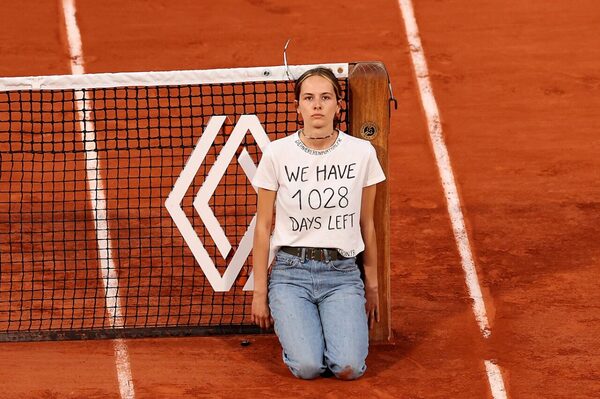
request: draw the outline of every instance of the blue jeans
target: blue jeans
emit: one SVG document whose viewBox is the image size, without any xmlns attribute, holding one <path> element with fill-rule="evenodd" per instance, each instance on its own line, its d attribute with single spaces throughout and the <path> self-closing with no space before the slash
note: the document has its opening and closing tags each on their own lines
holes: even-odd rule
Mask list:
<svg viewBox="0 0 600 399">
<path fill-rule="evenodd" d="M 368 353 L 368 324 L 365 309 L 364 285 L 355 258 L 328 261 L 304 260 L 296 256 L 279 251 L 269 279 L 269 306 L 275 323 L 274 328 L 283 349 L 283 361 L 297 378 L 310 379 L 318 376 L 329 368 L 337 378 L 347 380 L 356 379 L 363 375 L 366 369 L 365 360 Z"/>
</svg>

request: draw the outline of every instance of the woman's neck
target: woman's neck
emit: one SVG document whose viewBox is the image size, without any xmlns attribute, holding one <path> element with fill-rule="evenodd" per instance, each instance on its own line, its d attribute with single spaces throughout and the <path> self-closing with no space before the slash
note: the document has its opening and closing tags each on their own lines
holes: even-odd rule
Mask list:
<svg viewBox="0 0 600 399">
<path fill-rule="evenodd" d="M 299 131 L 299 135 L 300 139 L 306 147 L 317 150 L 322 150 L 330 147 L 337 139 L 339 133 L 337 129 L 333 129 L 333 127 L 326 128 L 304 128 Z"/>
</svg>

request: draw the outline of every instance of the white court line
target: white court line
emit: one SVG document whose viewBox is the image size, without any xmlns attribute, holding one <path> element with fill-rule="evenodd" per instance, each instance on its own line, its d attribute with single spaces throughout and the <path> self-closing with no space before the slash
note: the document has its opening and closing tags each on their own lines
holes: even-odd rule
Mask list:
<svg viewBox="0 0 600 399">
<path fill-rule="evenodd" d="M 484 302 L 475 267 L 462 212 L 459 198 L 447 149 L 443 138 L 439 112 L 429 78 L 429 74 L 411 1 L 407 0 L 399 0 L 405 25 L 414 68 L 421 96 L 422 103 L 428 123 L 429 132 L 439 172 L 441 178 L 454 235 L 461 259 L 462 266 L 466 276 L 466 283 L 473 302 L 473 310 L 481 332 L 487 338 L 491 333 Z"/>
<path fill-rule="evenodd" d="M 480 287 L 462 211 L 459 196 L 455 182 L 448 152 L 444 141 L 439 110 L 433 92 L 429 77 L 429 73 L 411 0 L 398 0 L 405 27 L 412 60 L 419 89 L 423 108 L 427 119 L 429 133 L 443 187 L 454 236 L 461 260 L 470 297 L 473 301 L 473 311 L 483 337 L 487 338 L 491 335 L 491 331 L 482 294 Z M 488 373 L 488 379 L 495 399 L 506 398 L 502 376 L 497 365 L 485 360 Z M 491 377 L 488 364 L 492 365 L 499 371 Z M 496 396 L 496 392 L 503 393 L 502 396 Z"/>
<path fill-rule="evenodd" d="M 113 260 L 106 213 L 106 201 L 103 184 L 99 173 L 98 156 L 96 149 L 95 127 L 91 115 L 92 103 L 87 99 L 84 91 L 78 89 L 75 94 L 78 122 L 78 127 L 85 145 L 87 181 L 96 233 L 100 263 L 100 269 L 105 292 L 105 302 L 110 324 L 114 328 L 123 328 L 123 319 L 118 292 L 118 278 Z M 85 73 L 84 67 L 81 36 L 76 20 L 76 13 L 74 0 L 63 0 L 62 4 L 71 59 L 71 70 L 73 75 L 80 75 Z M 126 399 L 131 399 L 135 398 L 134 390 L 127 347 L 125 342 L 119 338 L 113 341 L 117 374 L 121 398 Z"/>
<path fill-rule="evenodd" d="M 504 384 L 501 372 L 499 367 L 492 361 L 487 360 L 483 363 L 485 363 L 486 370 L 488 377 L 488 379 L 492 393 L 492 397 L 495 399 L 507 399 L 507 395 Z"/>
</svg>

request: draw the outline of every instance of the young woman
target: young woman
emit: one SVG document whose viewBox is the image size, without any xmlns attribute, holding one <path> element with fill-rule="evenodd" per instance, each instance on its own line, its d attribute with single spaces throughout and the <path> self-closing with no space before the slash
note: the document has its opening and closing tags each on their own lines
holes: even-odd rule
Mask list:
<svg viewBox="0 0 600 399">
<path fill-rule="evenodd" d="M 376 241 L 373 218 L 376 183 L 383 181 L 385 177 L 376 157 L 375 148 L 367 141 L 350 136 L 334 128 L 334 120 L 340 111 L 341 88 L 331 69 L 319 67 L 305 72 L 295 83 L 295 103 L 304 127 L 294 134 L 273 141 L 265 150 L 252 182 L 258 189 L 257 219 L 254 237 L 253 258 L 255 285 L 252 306 L 252 320 L 262 328 L 274 327 L 283 349 L 283 361 L 297 378 L 312 379 L 329 369 L 338 378 L 347 380 L 359 378 L 366 370 L 365 360 L 368 352 L 368 329 L 379 319 L 376 256 Z M 363 283 L 355 256 L 363 252 L 365 278 Z M 275 263 L 268 275 L 269 249 L 276 251 Z M 275 208 L 275 228 L 271 236 L 274 204 Z"/>
</svg>

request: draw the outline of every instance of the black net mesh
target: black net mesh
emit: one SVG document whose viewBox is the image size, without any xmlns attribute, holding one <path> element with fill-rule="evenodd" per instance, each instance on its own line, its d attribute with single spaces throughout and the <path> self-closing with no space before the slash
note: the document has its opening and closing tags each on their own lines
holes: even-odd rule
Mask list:
<svg viewBox="0 0 600 399">
<path fill-rule="evenodd" d="M 249 314 L 252 293 L 242 289 L 250 273 L 251 257 L 246 260 L 232 288 L 225 293 L 213 290 L 165 206 L 166 199 L 212 115 L 223 115 L 227 118 L 185 194 L 181 207 L 221 276 L 229 264 L 256 210 L 256 194 L 238 160 L 242 150 L 247 150 L 253 162 L 259 164 L 260 151 L 251 133 L 247 133 L 208 202 L 232 248 L 224 259 L 193 204 L 194 198 L 241 115 L 252 114 L 258 117 L 271 141 L 298 130 L 299 124 L 293 103 L 293 84 L 289 82 L 253 82 L 247 83 L 64 90 L 14 91 L 0 93 L 0 339 L 72 338 L 124 335 L 160 335 L 166 332 L 192 334 L 251 330 Z M 347 130 L 347 81 L 341 80 L 345 98 L 339 129 Z M 111 316 L 118 305 L 123 316 L 117 324 Z M 106 204 L 105 216 L 97 207 L 103 196 Z M 115 271 L 118 280 L 106 273 L 109 268 Z"/>
</svg>

